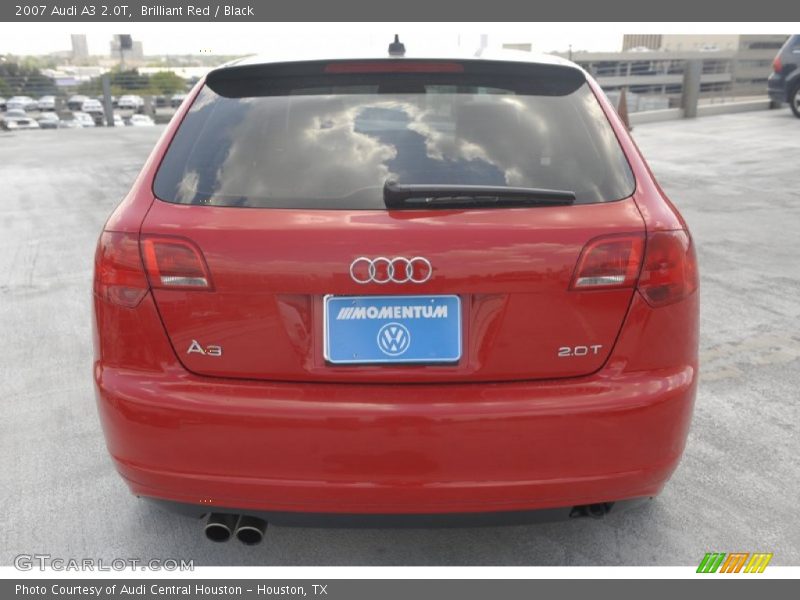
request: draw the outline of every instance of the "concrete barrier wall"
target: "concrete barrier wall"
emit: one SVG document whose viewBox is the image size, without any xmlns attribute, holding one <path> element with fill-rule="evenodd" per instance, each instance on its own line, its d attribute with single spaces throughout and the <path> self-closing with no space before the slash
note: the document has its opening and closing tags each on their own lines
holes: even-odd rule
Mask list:
<svg viewBox="0 0 800 600">
<path fill-rule="evenodd" d="M 701 117 L 728 114 L 732 114 L 751 111 L 767 110 L 771 108 L 771 104 L 769 99 L 761 99 L 748 101 L 713 104 L 700 104 L 697 108 L 697 116 Z M 679 108 L 638 112 L 629 114 L 630 124 L 632 125 L 681 119 L 684 117 L 684 110 Z"/>
<path fill-rule="evenodd" d="M 674 120 L 683 118 L 684 109 L 676 108 L 671 109 L 667 109 L 630 113 L 629 118 L 631 125 L 634 125 L 647 123 Z"/>
<path fill-rule="evenodd" d="M 756 100 L 737 102 L 714 104 L 698 105 L 698 116 L 709 116 L 723 114 L 727 114 L 770 109 L 771 104 L 769 99 Z"/>
</svg>

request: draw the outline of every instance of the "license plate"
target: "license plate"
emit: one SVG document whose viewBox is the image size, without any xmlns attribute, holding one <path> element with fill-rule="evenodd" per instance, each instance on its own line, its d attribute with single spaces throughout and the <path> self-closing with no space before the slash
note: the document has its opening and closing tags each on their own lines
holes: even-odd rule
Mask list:
<svg viewBox="0 0 800 600">
<path fill-rule="evenodd" d="M 424 363 L 454 363 L 460 359 L 462 351 L 460 298 L 455 295 L 435 295 L 431 296 L 325 296 L 324 301 L 324 356 L 327 361 L 334 364 Z"/>
</svg>

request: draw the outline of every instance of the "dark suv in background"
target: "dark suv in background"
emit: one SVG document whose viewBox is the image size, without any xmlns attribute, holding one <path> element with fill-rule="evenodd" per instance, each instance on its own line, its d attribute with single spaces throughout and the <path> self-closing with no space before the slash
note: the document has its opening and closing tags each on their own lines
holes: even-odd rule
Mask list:
<svg viewBox="0 0 800 600">
<path fill-rule="evenodd" d="M 800 33 L 790 36 L 773 61 L 773 71 L 768 80 L 768 92 L 772 101 L 781 103 L 788 102 L 793 113 L 796 117 L 800 118 Z"/>
</svg>

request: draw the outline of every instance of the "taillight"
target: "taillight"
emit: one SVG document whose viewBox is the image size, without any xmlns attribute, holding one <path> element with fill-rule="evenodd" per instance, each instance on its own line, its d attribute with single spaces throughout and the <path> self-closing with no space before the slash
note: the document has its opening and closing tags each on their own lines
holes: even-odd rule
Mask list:
<svg viewBox="0 0 800 600">
<path fill-rule="evenodd" d="M 648 235 L 643 267 L 639 280 L 638 289 L 649 304 L 655 307 L 667 305 L 681 300 L 696 290 L 698 285 L 698 277 L 695 250 L 688 233 L 682 230 L 657 232 Z"/>
<path fill-rule="evenodd" d="M 133 308 L 139 304 L 148 291 L 148 284 L 141 261 L 137 236 L 132 234 L 113 232 L 103 232 L 98 243 L 95 258 L 94 291 L 97 296 L 109 302 L 128 308 Z"/>
<path fill-rule="evenodd" d="M 586 290 L 616 288 L 629 288 L 635 286 L 641 265 L 644 246 L 644 234 L 625 234 L 600 237 L 589 242 L 584 248 L 579 259 L 577 267 L 573 276 L 570 288 L 574 290 Z"/>
<path fill-rule="evenodd" d="M 772 64 L 773 71 L 778 74 L 781 73 L 782 69 L 782 64 L 780 58 L 780 56 L 776 56 Z"/>
<path fill-rule="evenodd" d="M 207 265 L 199 248 L 188 240 L 182 238 L 145 236 L 141 239 L 142 254 L 148 279 L 152 288 L 177 289 L 208 290 L 212 289 L 212 284 Z"/>
</svg>

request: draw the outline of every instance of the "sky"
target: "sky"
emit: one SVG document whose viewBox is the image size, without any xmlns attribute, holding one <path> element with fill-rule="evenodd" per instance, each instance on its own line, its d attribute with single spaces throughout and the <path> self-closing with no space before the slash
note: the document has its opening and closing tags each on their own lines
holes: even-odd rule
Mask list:
<svg viewBox="0 0 800 600">
<path fill-rule="evenodd" d="M 128 33 L 143 43 L 145 55 L 205 53 L 220 55 L 239 55 L 255 53 L 269 53 L 269 49 L 278 47 L 289 51 L 302 49 L 320 55 L 332 48 L 339 54 L 358 47 L 385 48 L 397 32 L 407 46 L 426 51 L 459 47 L 470 50 L 479 46 L 481 34 L 488 35 L 489 47 L 498 48 L 504 43 L 532 43 L 533 50 L 543 52 L 572 50 L 605 51 L 620 51 L 623 33 L 783 33 L 793 27 L 786 23 L 519 23 L 193 23 L 126 23 L 0 23 L 0 54 L 41 54 L 70 49 L 70 33 L 86 33 L 90 54 L 108 55 L 111 36 L 116 33 Z"/>
<path fill-rule="evenodd" d="M 126 23 L 117 25 L 105 23 L 50 23 L 0 24 L 0 54 L 41 54 L 70 49 L 70 33 L 86 33 L 90 54 L 108 55 L 110 37 L 116 33 L 131 33 L 135 39 L 143 42 L 145 54 L 193 54 L 201 52 L 223 55 L 232 55 L 266 52 L 277 44 L 285 48 L 323 49 L 334 46 L 340 51 L 363 45 L 378 47 L 388 45 L 394 33 L 399 33 L 407 46 L 412 44 L 429 49 L 459 45 L 470 50 L 479 45 L 481 33 L 488 35 L 489 45 L 498 47 L 505 42 L 533 43 L 535 51 L 567 50 L 571 42 L 574 49 L 595 50 L 621 50 L 622 33 L 618 32 L 569 30 L 573 27 L 567 23 L 562 31 L 539 24 L 418 24 L 331 24 L 209 23 L 182 24 L 166 23 Z"/>
</svg>

